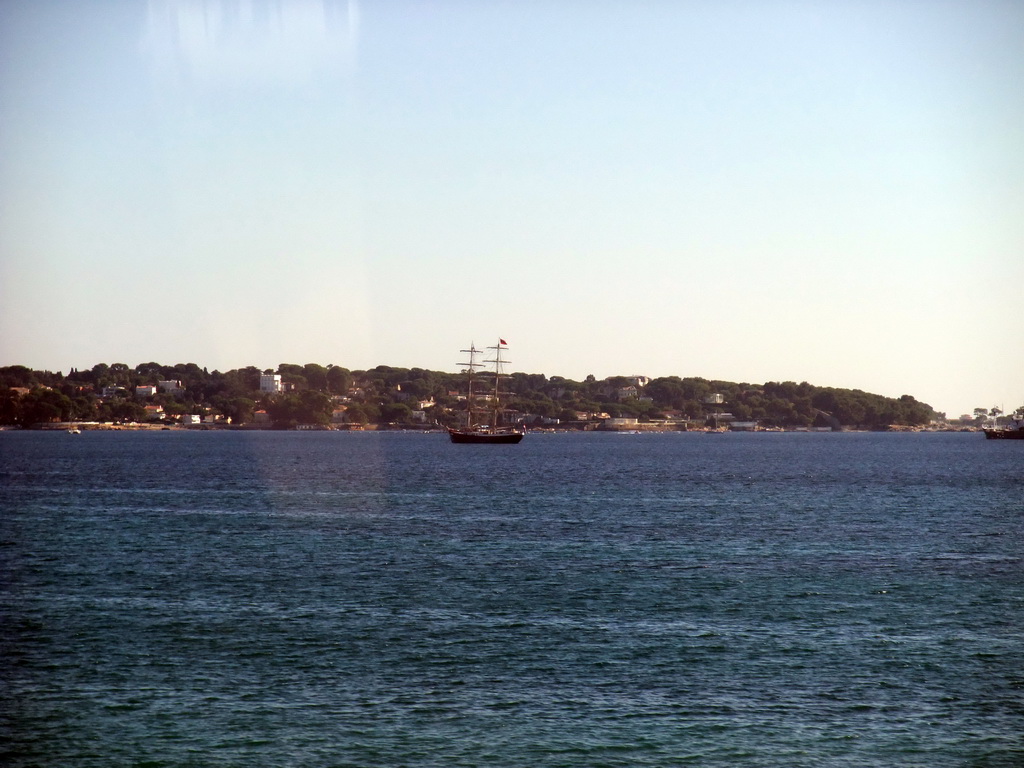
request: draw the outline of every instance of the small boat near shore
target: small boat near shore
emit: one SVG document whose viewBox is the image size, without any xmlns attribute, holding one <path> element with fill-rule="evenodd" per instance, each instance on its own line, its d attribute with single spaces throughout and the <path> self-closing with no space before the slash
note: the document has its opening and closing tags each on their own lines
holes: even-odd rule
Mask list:
<svg viewBox="0 0 1024 768">
<path fill-rule="evenodd" d="M 995 426 L 982 428 L 986 439 L 1017 439 L 1024 440 L 1024 418 L 1014 418 L 1012 424 L 1000 427 Z"/>
<path fill-rule="evenodd" d="M 468 362 L 462 363 L 467 374 L 468 384 L 466 419 L 467 423 L 465 428 L 447 428 L 451 443 L 466 444 L 518 444 L 525 435 L 524 429 L 501 424 L 500 387 L 500 380 L 503 374 L 502 366 L 509 362 L 502 358 L 502 351 L 508 348 L 506 342 L 499 338 L 497 345 L 487 348 L 495 351 L 494 359 L 485 362 L 494 363 L 494 383 L 493 392 L 490 396 L 491 423 L 477 421 L 476 396 L 474 389 L 475 370 L 482 365 L 475 360 L 481 352 L 472 343 L 470 348 L 462 351 L 469 355 Z"/>
</svg>

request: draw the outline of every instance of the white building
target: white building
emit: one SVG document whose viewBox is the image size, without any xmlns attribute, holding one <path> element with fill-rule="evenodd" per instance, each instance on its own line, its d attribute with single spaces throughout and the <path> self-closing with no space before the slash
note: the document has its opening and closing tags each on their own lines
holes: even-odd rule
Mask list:
<svg viewBox="0 0 1024 768">
<path fill-rule="evenodd" d="M 182 425 L 196 425 L 200 424 L 202 419 L 200 415 L 192 414 L 186 414 L 181 416 L 181 421 Z"/>
<path fill-rule="evenodd" d="M 182 385 L 180 380 L 168 380 L 164 381 L 158 381 L 157 386 L 162 392 L 174 394 L 183 391 Z"/>
<path fill-rule="evenodd" d="M 260 377 L 260 392 L 266 392 L 277 393 L 283 391 L 282 378 L 280 374 L 262 374 Z"/>
<path fill-rule="evenodd" d="M 157 391 L 157 387 L 152 385 L 141 385 L 135 387 L 135 395 L 141 397 L 155 395 Z"/>
</svg>

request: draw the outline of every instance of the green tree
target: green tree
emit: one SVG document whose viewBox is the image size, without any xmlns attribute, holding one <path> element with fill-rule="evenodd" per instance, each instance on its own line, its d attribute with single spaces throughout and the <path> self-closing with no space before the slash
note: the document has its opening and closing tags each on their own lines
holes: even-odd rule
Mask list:
<svg viewBox="0 0 1024 768">
<path fill-rule="evenodd" d="M 676 409 L 681 408 L 685 397 L 682 381 L 677 377 L 654 378 L 644 389 L 645 394 L 653 398 L 655 403 L 662 408 L 668 407 Z"/>
<path fill-rule="evenodd" d="M 97 398 L 85 395 L 77 395 L 71 398 L 72 404 L 71 418 L 76 421 L 94 421 L 97 417 Z"/>
<path fill-rule="evenodd" d="M 142 383 L 154 384 L 158 381 L 164 378 L 163 371 L 163 367 L 158 363 L 152 361 L 147 363 L 141 363 L 135 367 L 135 373 L 139 376 Z"/>
<path fill-rule="evenodd" d="M 11 425 L 19 423 L 20 409 L 20 395 L 12 389 L 7 388 L 0 390 L 0 424 Z"/>
<path fill-rule="evenodd" d="M 126 363 L 112 363 L 109 368 L 109 376 L 113 384 L 127 388 L 134 386 L 133 376 L 133 372 Z"/>
<path fill-rule="evenodd" d="M 280 363 L 276 372 L 282 376 L 282 381 L 293 386 L 297 390 L 307 389 L 308 385 L 304 367 L 296 364 Z"/>
<path fill-rule="evenodd" d="M 212 400 L 211 404 L 234 424 L 243 424 L 252 420 L 256 405 L 255 401 L 247 397 L 241 396 L 230 397 L 226 396 L 219 396 Z"/>
<path fill-rule="evenodd" d="M 401 389 L 401 393 L 406 396 L 418 399 L 422 399 L 428 397 L 431 393 L 431 387 L 428 381 L 421 379 L 410 379 L 400 383 Z"/>
<path fill-rule="evenodd" d="M 301 423 L 325 425 L 330 423 L 331 416 L 333 412 L 333 404 L 329 396 L 323 392 L 308 390 L 299 394 Z"/>
<path fill-rule="evenodd" d="M 750 407 L 742 403 L 737 403 L 731 407 L 731 411 L 736 420 L 741 421 L 749 421 L 753 419 L 753 412 Z"/>
<path fill-rule="evenodd" d="M 274 426 L 281 428 L 295 427 L 299 422 L 299 402 L 297 394 L 280 394 L 270 399 L 266 404 L 266 409 Z"/>
<path fill-rule="evenodd" d="M 287 393 L 276 396 L 269 401 L 266 408 L 271 419 L 275 426 L 283 428 L 288 427 L 293 427 L 299 424 L 328 424 L 333 410 L 333 405 L 329 397 L 324 393 L 311 390 L 305 390 L 298 393 Z"/>
<path fill-rule="evenodd" d="M 347 422 L 353 424 L 366 424 L 368 421 L 368 417 L 363 407 L 358 404 L 351 404 L 346 407 L 345 415 Z"/>
<path fill-rule="evenodd" d="M 328 370 L 323 366 L 313 363 L 307 363 L 303 368 L 303 374 L 308 386 L 313 389 L 325 392 L 328 388 Z"/>
<path fill-rule="evenodd" d="M 336 394 L 345 394 L 351 386 L 352 376 L 348 369 L 338 366 L 329 366 L 327 372 L 327 387 L 330 392 Z"/>
<path fill-rule="evenodd" d="M 145 412 L 143 406 L 132 400 L 118 398 L 101 404 L 97 408 L 97 416 L 101 421 L 134 422 L 144 420 Z"/>
<path fill-rule="evenodd" d="M 411 421 L 411 409 L 404 403 L 389 403 L 380 407 L 380 418 L 383 423 L 393 423 L 406 424 Z"/>
<path fill-rule="evenodd" d="M 35 388 L 21 398 L 19 405 L 19 423 L 23 426 L 30 426 L 34 424 L 58 421 L 70 421 L 73 409 L 73 403 L 65 394 L 49 389 Z"/>
<path fill-rule="evenodd" d="M 39 383 L 35 372 L 25 366 L 17 365 L 0 367 L 0 388 L 17 387 L 21 387 L 30 388 Z"/>
<path fill-rule="evenodd" d="M 108 365 L 104 363 L 97 363 L 91 370 L 91 374 L 93 383 L 96 388 L 101 388 L 112 383 Z"/>
</svg>

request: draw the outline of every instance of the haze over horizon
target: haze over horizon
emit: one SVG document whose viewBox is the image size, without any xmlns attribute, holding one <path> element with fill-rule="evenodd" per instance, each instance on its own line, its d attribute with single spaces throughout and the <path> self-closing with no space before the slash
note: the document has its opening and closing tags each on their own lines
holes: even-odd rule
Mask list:
<svg viewBox="0 0 1024 768">
<path fill-rule="evenodd" d="M 1024 405 L 1024 5 L 1003 0 L 916 2 L 798 0 L 622 3 L 291 0 L 168 0 L 92 2 L 7 0 L 0 7 L 0 362 L 62 371 L 113 362 L 195 363 L 213 369 L 314 362 L 358 369 L 386 365 L 456 371 L 460 348 L 508 340 L 513 370 L 582 379 L 589 375 L 693 376 L 739 382 L 793 381 L 914 397 L 953 417 L 980 407 Z"/>
</svg>

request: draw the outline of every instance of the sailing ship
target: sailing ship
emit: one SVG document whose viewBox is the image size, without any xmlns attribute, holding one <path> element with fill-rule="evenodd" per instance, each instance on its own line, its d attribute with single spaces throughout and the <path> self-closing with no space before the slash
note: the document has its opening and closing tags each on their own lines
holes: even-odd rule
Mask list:
<svg viewBox="0 0 1024 768">
<path fill-rule="evenodd" d="M 483 366 L 477 362 L 477 356 L 482 353 L 471 343 L 470 349 L 460 350 L 468 355 L 468 361 L 460 364 L 464 367 L 468 381 L 467 408 L 467 423 L 465 428 L 448 428 L 449 437 L 453 443 L 496 444 L 515 444 L 520 442 L 525 434 L 522 429 L 501 424 L 500 383 L 503 373 L 503 366 L 510 361 L 502 359 L 502 353 L 507 347 L 507 343 L 500 338 L 495 346 L 486 348 L 494 351 L 494 358 L 483 362 L 494 364 L 494 378 L 493 391 L 490 396 L 489 421 L 478 419 L 477 403 L 474 388 L 477 370 Z"/>
<path fill-rule="evenodd" d="M 1020 439 L 1024 440 L 1024 414 L 1017 413 L 1012 424 L 1001 427 L 994 426 L 982 428 L 986 439 Z M 1015 418 L 1019 415 L 1022 418 Z"/>
</svg>

